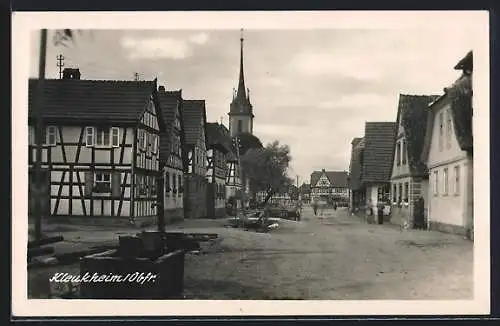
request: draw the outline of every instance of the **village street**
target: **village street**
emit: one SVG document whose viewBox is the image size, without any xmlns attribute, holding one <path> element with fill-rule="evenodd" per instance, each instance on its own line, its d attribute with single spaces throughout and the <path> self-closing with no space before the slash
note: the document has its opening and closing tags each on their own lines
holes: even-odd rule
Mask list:
<svg viewBox="0 0 500 326">
<path fill-rule="evenodd" d="M 458 236 L 431 231 L 405 231 L 394 225 L 372 225 L 355 216 L 349 216 L 345 209 L 325 211 L 322 217 L 313 217 L 312 210 L 306 207 L 301 222 L 282 220 L 279 229 L 267 233 L 260 233 L 227 227 L 227 220 L 187 220 L 183 223 L 168 227 L 170 231 L 179 229 L 185 232 L 211 232 L 219 234 L 219 241 L 209 245 L 203 245 L 200 254 L 187 254 L 185 268 L 185 299 L 410 299 L 463 299 L 472 297 L 473 243 Z M 79 239 L 84 238 L 87 245 L 115 242 L 119 234 L 133 233 L 138 231 L 129 229 L 120 232 L 111 229 L 99 231 L 82 230 L 64 233 L 65 239 L 77 245 Z M 41 283 L 54 272 L 65 272 L 78 273 L 78 264 L 30 271 L 29 282 L 32 287 Z M 32 296 L 39 297 L 38 290 L 30 290 Z"/>
<path fill-rule="evenodd" d="M 472 253 L 472 243 L 458 236 L 426 231 L 402 231 L 396 226 L 367 224 L 357 217 L 348 215 L 345 209 L 326 211 L 323 218 L 314 217 L 310 208 L 306 208 L 302 222 L 283 221 L 281 228 L 270 233 L 259 233 L 230 229 L 223 233 L 223 241 L 208 254 L 188 257 L 186 267 L 186 295 L 191 298 L 232 299 L 416 299 L 463 299 L 472 297 Z"/>
</svg>

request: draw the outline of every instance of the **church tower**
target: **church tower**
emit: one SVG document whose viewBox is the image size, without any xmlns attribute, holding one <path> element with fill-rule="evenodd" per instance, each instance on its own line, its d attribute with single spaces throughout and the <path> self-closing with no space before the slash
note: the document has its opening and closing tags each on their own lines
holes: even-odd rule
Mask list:
<svg viewBox="0 0 500 326">
<path fill-rule="evenodd" d="M 249 90 L 245 88 L 243 64 L 243 30 L 241 30 L 240 47 L 240 66 L 238 88 L 235 94 L 233 89 L 233 98 L 230 105 L 229 118 L 229 126 L 230 136 L 233 137 L 240 133 L 248 133 L 253 134 L 253 108 L 250 102 Z"/>
</svg>

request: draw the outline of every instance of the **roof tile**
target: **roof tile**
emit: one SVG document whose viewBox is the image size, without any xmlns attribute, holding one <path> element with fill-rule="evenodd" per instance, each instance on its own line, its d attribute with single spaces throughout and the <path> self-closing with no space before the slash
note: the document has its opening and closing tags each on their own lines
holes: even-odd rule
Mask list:
<svg viewBox="0 0 500 326">
<path fill-rule="evenodd" d="M 361 178 L 361 183 L 372 182 L 389 182 L 391 178 L 394 149 L 396 129 L 396 122 L 366 122 L 365 127 L 365 147 L 364 151 Z"/>
<path fill-rule="evenodd" d="M 51 120 L 63 119 L 78 122 L 94 121 L 120 123 L 132 123 L 138 120 L 156 87 L 156 81 L 124 81 L 102 80 L 58 79 L 44 79 L 43 100 L 43 109 L 42 114 L 43 118 Z M 28 100 L 29 118 L 34 118 L 34 103 L 39 79 L 30 79 Z"/>
</svg>

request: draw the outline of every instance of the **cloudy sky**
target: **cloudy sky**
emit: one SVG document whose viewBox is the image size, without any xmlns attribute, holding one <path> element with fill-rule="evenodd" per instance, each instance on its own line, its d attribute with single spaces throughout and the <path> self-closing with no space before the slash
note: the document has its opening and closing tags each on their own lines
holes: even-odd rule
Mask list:
<svg viewBox="0 0 500 326">
<path fill-rule="evenodd" d="M 276 139 L 290 146 L 293 160 L 290 172 L 292 176 L 299 175 L 300 183 L 309 181 L 311 171 L 319 169 L 348 170 L 351 138 L 363 136 L 365 121 L 395 121 L 399 94 L 442 94 L 442 89 L 459 76 L 452 68 L 473 46 L 474 35 L 466 29 L 460 30 L 455 25 L 452 29 L 397 29 L 391 30 L 357 29 L 259 30 L 245 30 L 245 78 L 254 108 L 254 134 L 266 143 Z M 139 73 L 141 79 L 150 80 L 156 78 L 168 89 L 183 89 L 184 99 L 206 99 L 208 121 L 223 121 L 227 126 L 229 105 L 232 97 L 232 89 L 237 86 L 239 62 L 239 29 L 228 30 L 100 30 L 86 31 L 67 47 L 55 47 L 50 43 L 47 54 L 47 78 L 58 78 L 57 55 L 63 53 L 65 67 L 78 67 L 84 79 L 132 79 L 135 72 Z M 38 47 L 38 34 L 33 33 L 31 41 L 31 77 L 37 77 Z"/>
</svg>

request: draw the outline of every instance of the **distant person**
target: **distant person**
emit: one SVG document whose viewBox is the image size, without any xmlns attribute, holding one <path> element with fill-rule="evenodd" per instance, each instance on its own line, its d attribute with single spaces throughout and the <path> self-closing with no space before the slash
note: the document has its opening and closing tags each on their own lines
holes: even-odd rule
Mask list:
<svg viewBox="0 0 500 326">
<path fill-rule="evenodd" d="M 313 209 L 315 217 L 316 215 L 317 217 L 318 205 L 318 204 L 316 200 L 314 200 L 312 204 Z"/>
<path fill-rule="evenodd" d="M 337 208 L 337 204 L 335 201 L 333 204 L 333 208 L 336 212 Z"/>
</svg>

